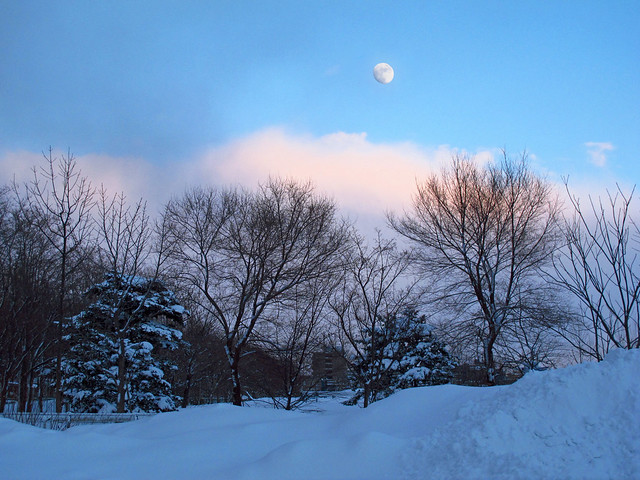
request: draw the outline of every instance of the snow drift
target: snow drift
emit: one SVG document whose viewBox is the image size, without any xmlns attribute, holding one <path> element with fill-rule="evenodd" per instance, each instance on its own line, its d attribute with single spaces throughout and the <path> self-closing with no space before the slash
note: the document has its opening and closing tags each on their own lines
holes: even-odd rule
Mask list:
<svg viewBox="0 0 640 480">
<path fill-rule="evenodd" d="M 221 405 L 191 408 L 125 424 L 76 427 L 64 432 L 46 431 L 0 418 L 0 471 L 5 479 L 63 478 L 68 479 L 388 479 L 475 478 L 510 479 L 541 478 L 640 479 L 640 389 L 637 378 L 640 367 L 640 350 L 612 352 L 601 364 L 588 363 L 553 371 L 530 373 L 511 387 L 478 388 L 447 385 L 404 390 L 365 409 L 341 406 L 337 401 L 313 405 L 321 412 L 309 413 L 279 411 L 257 407 L 243 408 Z"/>
<path fill-rule="evenodd" d="M 457 411 L 456 419 L 417 442 L 407 463 L 414 472 L 408 478 L 435 478 L 489 478 L 496 479 L 555 478 L 570 479 L 640 478 L 640 387 L 637 382 L 640 369 L 640 350 L 611 352 L 602 363 L 588 363 L 550 372 L 532 372 L 511 386 L 496 389 L 494 394 L 480 402 L 469 402 Z"/>
</svg>

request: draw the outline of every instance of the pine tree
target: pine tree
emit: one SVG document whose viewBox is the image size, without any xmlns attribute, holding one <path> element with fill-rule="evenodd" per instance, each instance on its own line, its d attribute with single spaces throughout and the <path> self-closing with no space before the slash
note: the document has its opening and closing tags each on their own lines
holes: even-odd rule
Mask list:
<svg viewBox="0 0 640 480">
<path fill-rule="evenodd" d="M 392 374 L 391 379 L 391 389 L 396 390 L 421 386 L 445 384 L 450 382 L 456 363 L 446 349 L 444 344 L 437 340 L 432 329 L 427 323 L 424 315 L 418 316 L 416 310 L 408 310 L 397 320 L 396 344 L 393 348 L 389 349 Z"/>
<path fill-rule="evenodd" d="M 173 367 L 168 360 L 162 360 L 160 353 L 164 350 L 178 348 L 182 336 L 179 328 L 188 312 L 178 302 L 173 292 L 167 289 L 162 282 L 142 277 L 125 277 L 109 274 L 103 282 L 92 287 L 88 292 L 95 300 L 87 309 L 71 319 L 70 330 L 67 335 L 73 346 L 65 361 L 65 393 L 70 400 L 73 410 L 86 412 L 131 411 L 166 411 L 175 409 L 175 403 L 171 393 L 171 386 L 164 378 L 167 370 Z"/>
<path fill-rule="evenodd" d="M 386 397 L 392 393 L 390 389 L 391 384 L 388 358 L 390 349 L 393 345 L 393 318 L 380 318 L 373 328 L 366 328 L 360 341 L 362 356 L 351 365 L 351 376 L 353 388 L 356 392 L 353 398 L 348 401 L 349 404 L 355 404 L 362 398 L 366 398 L 365 405 Z"/>
<path fill-rule="evenodd" d="M 444 344 L 437 340 L 424 315 L 418 316 L 416 309 L 407 309 L 397 317 L 380 318 L 374 329 L 369 329 L 361 341 L 365 354 L 352 365 L 352 379 L 356 394 L 348 403 L 355 404 L 358 400 L 366 395 L 370 403 L 388 396 L 398 390 L 414 387 L 448 383 L 452 377 L 452 371 L 456 364 L 447 351 Z"/>
<path fill-rule="evenodd" d="M 112 338 L 94 327 L 86 313 L 86 311 L 72 318 L 67 328 L 68 332 L 63 339 L 69 342 L 72 346 L 63 359 L 63 388 L 65 396 L 71 401 L 71 411 L 93 413 L 114 411 L 117 400 L 117 391 L 115 383 L 115 377 L 109 369 L 111 363 L 111 352 L 116 351 L 116 345 Z"/>
</svg>

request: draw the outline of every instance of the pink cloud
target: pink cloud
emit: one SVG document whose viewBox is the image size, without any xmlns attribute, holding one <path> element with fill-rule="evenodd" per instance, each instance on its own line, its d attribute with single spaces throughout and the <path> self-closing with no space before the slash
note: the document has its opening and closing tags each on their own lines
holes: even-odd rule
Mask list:
<svg viewBox="0 0 640 480">
<path fill-rule="evenodd" d="M 252 188 L 270 176 L 291 178 L 301 181 L 311 180 L 319 192 L 333 197 L 344 212 L 370 226 L 383 226 L 385 210 L 399 211 L 410 206 L 412 196 L 416 189 L 416 183 L 449 162 L 456 150 L 447 146 L 428 149 L 409 142 L 393 143 L 373 143 L 362 133 L 337 132 L 320 137 L 291 134 L 280 128 L 268 128 L 220 146 L 211 148 L 191 159 L 178 163 L 159 166 L 140 158 L 120 157 L 92 154 L 77 157 L 78 164 L 84 174 L 97 186 L 103 183 L 109 192 L 125 192 L 132 202 L 143 196 L 155 211 L 173 195 L 180 195 L 188 185 L 204 184 L 227 185 L 242 185 Z M 18 181 L 30 180 L 32 165 L 43 165 L 42 153 L 14 152 L 0 158 L 0 172 L 15 172 Z M 494 157 L 490 150 L 476 153 L 477 162 L 486 163 Z M 0 181 L 6 182 L 11 179 L 0 174 Z"/>
<path fill-rule="evenodd" d="M 293 178 L 301 181 L 312 180 L 318 191 L 331 195 L 347 210 L 358 215 L 383 215 L 385 210 L 395 210 L 409 206 L 417 182 L 449 162 L 455 150 L 445 145 L 434 149 L 425 149 L 409 142 L 382 144 L 369 142 L 365 133 L 349 133 L 339 132 L 319 137 L 292 135 L 279 128 L 270 128 L 253 134 L 220 147 L 209 150 L 193 163 L 190 175 L 192 179 L 211 179 L 217 183 L 254 185 L 270 176 Z M 483 162 L 494 155 L 489 152 L 483 152 L 477 157 Z"/>
</svg>

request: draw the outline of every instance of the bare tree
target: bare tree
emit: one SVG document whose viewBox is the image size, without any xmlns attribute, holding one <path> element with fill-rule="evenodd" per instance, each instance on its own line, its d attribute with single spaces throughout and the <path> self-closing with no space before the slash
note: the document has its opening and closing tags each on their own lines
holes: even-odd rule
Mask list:
<svg viewBox="0 0 640 480">
<path fill-rule="evenodd" d="M 89 240 L 92 232 L 91 211 L 94 204 L 93 200 L 94 190 L 86 177 L 81 176 L 76 160 L 69 151 L 66 156 L 54 157 L 51 147 L 48 153 L 43 155 L 46 161 L 45 166 L 33 170 L 33 178 L 28 189 L 30 200 L 43 219 L 38 224 L 42 232 L 57 253 L 58 264 L 56 270 L 59 276 L 57 295 L 58 307 L 55 321 L 57 334 L 55 376 L 56 411 L 62 412 L 62 393 L 61 389 L 62 375 L 61 364 L 64 351 L 62 339 L 62 333 L 65 321 L 69 279 L 75 274 L 86 259 L 85 253 L 89 250 L 83 248 Z"/>
<path fill-rule="evenodd" d="M 336 218 L 336 207 L 331 200 L 315 195 L 312 185 L 272 179 L 254 192 L 197 188 L 189 191 L 180 199 L 171 201 L 167 206 L 166 215 L 173 229 L 174 259 L 182 265 L 181 278 L 197 288 L 201 295 L 201 306 L 221 325 L 225 338 L 225 347 L 233 383 L 233 404 L 242 405 L 242 391 L 239 366 L 244 352 L 257 324 L 273 304 L 301 284 L 324 275 L 333 269 L 334 258 L 344 245 L 345 229 Z"/>
<path fill-rule="evenodd" d="M 178 389 L 176 393 L 182 397 L 182 407 L 185 408 L 189 405 L 194 404 L 208 403 L 221 398 L 228 399 L 228 391 L 230 393 L 227 361 L 224 351 L 224 341 L 215 325 L 210 321 L 200 316 L 197 309 L 190 306 L 189 310 L 191 314 L 185 324 L 183 335 L 184 345 L 175 351 L 174 355 L 178 368 L 175 374 L 175 380 L 171 383 Z"/>
<path fill-rule="evenodd" d="M 38 378 L 47 362 L 54 339 L 51 334 L 52 322 L 51 312 L 55 310 L 54 283 L 51 278 L 51 272 L 56 266 L 51 246 L 40 231 L 41 217 L 21 197 L 17 185 L 13 183 L 12 188 L 1 189 L 0 195 L 0 413 L 4 409 L 8 396 L 9 383 L 18 384 L 18 411 L 31 409 L 34 382 L 42 385 Z M 9 191 L 13 191 L 12 202 L 9 198 Z"/>
<path fill-rule="evenodd" d="M 457 309 L 455 322 L 468 337 L 476 337 L 481 341 L 488 384 L 495 384 L 496 362 L 494 356 L 494 346 L 507 323 L 518 317 L 525 307 L 543 291 L 544 285 L 539 280 L 539 270 L 549 263 L 557 245 L 557 221 L 559 213 L 559 203 L 549 183 L 529 171 L 525 154 L 517 161 L 510 160 L 505 153 L 501 162 L 483 167 L 476 164 L 472 158 L 455 156 L 451 167 L 431 176 L 423 183 L 419 184 L 412 211 L 399 218 L 389 215 L 390 226 L 418 247 L 416 260 L 429 275 L 433 284 L 440 288 L 437 300 Z"/>
<path fill-rule="evenodd" d="M 182 345 L 178 349 L 168 352 L 168 356 L 175 362 L 177 368 L 170 373 L 175 394 L 182 397 L 182 408 L 194 404 L 213 403 L 222 399 L 229 400 L 231 391 L 228 372 L 227 360 L 224 350 L 224 340 L 218 323 L 208 315 L 195 298 L 199 294 L 191 285 L 175 283 L 175 289 L 179 292 L 182 303 L 189 311 L 189 315 L 184 323 Z M 170 271 L 165 276 L 174 280 L 180 275 Z"/>
<path fill-rule="evenodd" d="M 173 308 L 177 305 L 173 292 L 169 291 L 159 279 L 166 258 L 167 242 L 166 222 L 162 221 L 152 224 L 142 199 L 133 205 L 129 205 L 123 193 L 110 197 L 103 187 L 99 193 L 97 225 L 98 238 L 100 247 L 100 263 L 106 278 L 105 282 L 92 287 L 88 293 L 100 296 L 99 312 L 102 317 L 108 312 L 109 332 L 114 335 L 117 346 L 117 373 L 114 379 L 117 389 L 117 412 L 124 412 L 130 384 L 128 358 L 131 354 L 127 350 L 131 342 L 129 337 L 135 328 L 149 317 L 161 316 L 180 325 L 187 314 L 183 308 Z M 157 326 L 167 332 L 172 329 Z M 106 304 L 109 308 L 102 308 L 101 304 Z"/>
<path fill-rule="evenodd" d="M 282 301 L 278 302 L 272 312 L 267 316 L 265 324 L 256 334 L 256 343 L 277 361 L 275 374 L 280 382 L 268 391 L 276 407 L 290 410 L 299 407 L 309 400 L 316 386 L 311 379 L 311 359 L 313 354 L 320 351 L 325 343 L 330 311 L 328 304 L 331 293 L 336 286 L 336 280 L 328 275 L 323 278 L 318 278 L 294 288 Z"/>
<path fill-rule="evenodd" d="M 378 350 L 377 337 L 373 334 L 386 318 L 395 318 L 404 308 L 417 306 L 417 278 L 411 276 L 411 259 L 408 251 L 399 251 L 393 240 L 384 239 L 379 230 L 371 246 L 365 239 L 357 234 L 353 236 L 353 247 L 344 263 L 345 269 L 343 284 L 337 289 L 331 300 L 331 305 L 338 321 L 344 344 L 340 349 L 346 352 L 350 366 L 366 358 L 373 358 Z M 376 393 L 371 384 L 380 372 L 373 373 L 357 380 L 363 387 L 364 407 L 376 399 Z M 382 363 L 376 363 L 376 368 L 382 368 Z"/>
<path fill-rule="evenodd" d="M 583 315 L 583 328 L 571 332 L 565 329 L 562 333 L 581 353 L 592 357 L 600 361 L 611 347 L 628 349 L 640 347 L 640 265 L 638 261 L 640 234 L 639 226 L 631 217 L 631 208 L 635 187 L 626 195 L 619 186 L 614 194 L 608 192 L 606 200 L 589 198 L 589 206 L 585 208 L 566 185 L 573 211 L 573 217 L 565 220 L 564 229 L 565 247 L 554 263 L 556 283 L 573 294 L 578 301 Z"/>
<path fill-rule="evenodd" d="M 521 310 L 516 311 L 512 320 L 505 325 L 503 333 L 496 343 L 496 349 L 506 366 L 522 375 L 529 371 L 555 368 L 565 355 L 568 346 L 556 332 L 557 328 L 567 324 L 567 310 L 558 307 L 557 299 L 543 296 L 537 304 L 531 304 Z"/>
<path fill-rule="evenodd" d="M 149 226 L 149 217 L 146 211 L 146 205 L 141 199 L 131 208 L 127 203 L 123 193 L 117 194 L 110 199 L 102 186 L 98 208 L 99 236 L 102 246 L 101 251 L 102 263 L 107 272 L 112 274 L 122 284 L 127 285 L 127 280 L 140 274 L 149 254 L 149 245 L 151 232 Z M 125 412 L 127 381 L 126 349 L 125 340 L 129 329 L 132 325 L 128 321 L 121 325 L 117 320 L 122 314 L 126 306 L 121 303 L 127 298 L 124 294 L 111 300 L 116 304 L 112 305 L 113 315 L 113 325 L 118 331 L 118 371 L 116 381 L 118 387 L 117 396 L 117 412 Z"/>
</svg>

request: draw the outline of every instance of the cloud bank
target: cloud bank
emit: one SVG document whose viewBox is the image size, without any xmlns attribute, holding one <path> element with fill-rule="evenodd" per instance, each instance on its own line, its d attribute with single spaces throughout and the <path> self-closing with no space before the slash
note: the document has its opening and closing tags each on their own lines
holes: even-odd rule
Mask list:
<svg viewBox="0 0 640 480">
<path fill-rule="evenodd" d="M 153 208 L 158 208 L 173 195 L 180 195 L 188 185 L 241 185 L 252 188 L 270 176 L 291 178 L 301 181 L 312 181 L 318 192 L 333 197 L 347 215 L 371 222 L 385 222 L 382 218 L 386 210 L 399 211 L 409 206 L 417 182 L 448 163 L 457 150 L 448 146 L 426 149 L 411 143 L 372 143 L 364 133 L 349 133 L 339 132 L 319 137 L 292 134 L 280 128 L 269 128 L 217 147 L 212 147 L 190 159 L 172 164 L 156 165 L 142 158 L 113 157 L 99 154 L 76 156 L 79 167 L 96 185 L 104 184 L 110 192 L 124 191 L 132 201 L 144 197 Z M 42 153 L 22 152 L 7 153 L 0 158 L 0 180 L 5 183 L 15 174 L 17 181 L 32 179 L 31 169 L 35 165 L 43 165 Z M 486 162 L 493 158 L 493 151 L 476 152 L 478 162 Z"/>
<path fill-rule="evenodd" d="M 388 143 L 374 143 L 368 139 L 366 133 L 352 133 L 338 132 L 319 137 L 293 134 L 282 128 L 268 128 L 218 146 L 208 148 L 191 158 L 175 163 L 156 164 L 140 157 L 116 157 L 103 154 L 89 154 L 75 157 L 81 170 L 98 188 L 102 183 L 110 193 L 124 192 L 133 203 L 142 197 L 148 202 L 151 212 L 158 212 L 172 196 L 179 196 L 187 187 L 197 185 L 241 185 L 252 189 L 272 176 L 290 178 L 303 182 L 312 181 L 318 193 L 327 195 L 335 199 L 343 214 L 357 221 L 358 227 L 365 233 L 385 226 L 385 211 L 400 212 L 411 207 L 412 196 L 416 190 L 416 183 L 450 163 L 452 155 L 470 153 L 481 164 L 490 162 L 498 151 L 484 150 L 476 152 L 465 152 L 445 145 L 432 148 L 425 148 L 410 142 Z M 17 151 L 0 154 L 0 185 L 10 182 L 14 177 L 19 183 L 33 179 L 32 167 L 45 165 L 42 152 Z M 589 176 L 570 180 L 569 185 L 572 194 L 582 198 L 606 196 L 606 187 L 601 178 L 595 179 Z M 585 144 L 591 153 L 593 163 L 601 167 L 606 165 L 606 154 L 615 148 L 610 143 L 590 142 Z M 560 196 L 565 197 L 564 187 L 558 185 Z M 616 180 L 612 178 L 607 184 L 614 186 Z M 53 152 L 58 156 L 66 152 Z"/>
<path fill-rule="evenodd" d="M 206 179 L 225 184 L 237 183 L 254 185 L 271 176 L 293 178 L 302 181 L 311 180 L 318 190 L 334 197 L 342 207 L 359 214 L 382 213 L 388 209 L 397 209 L 409 204 L 416 180 L 421 180 L 448 162 L 455 150 L 445 145 L 428 151 L 410 143 L 378 144 L 369 141 L 365 133 L 348 133 L 340 132 L 320 137 L 290 135 L 282 129 L 272 128 L 254 134 L 221 147 L 209 149 L 192 164 L 191 180 Z M 489 152 L 483 152 L 479 156 L 481 161 L 493 155 Z"/>
</svg>

